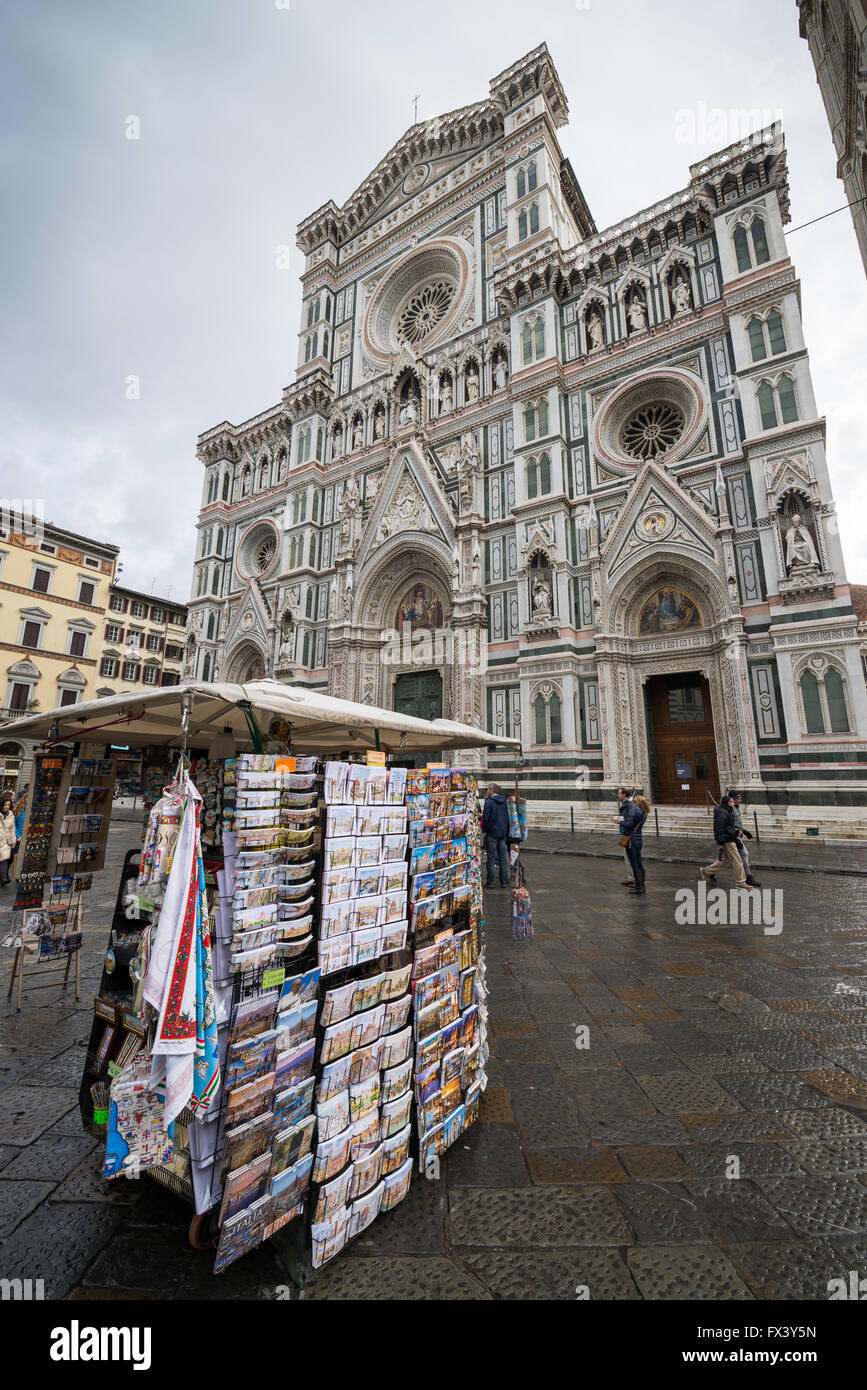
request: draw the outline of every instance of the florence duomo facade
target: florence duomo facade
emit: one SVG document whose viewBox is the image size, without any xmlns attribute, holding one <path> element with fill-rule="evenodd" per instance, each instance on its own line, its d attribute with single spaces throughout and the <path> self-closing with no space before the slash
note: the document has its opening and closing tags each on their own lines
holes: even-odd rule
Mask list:
<svg viewBox="0 0 867 1390">
<path fill-rule="evenodd" d="M 225 422 L 199 436 L 204 481 L 192 590 L 187 675 L 236 682 L 268 674 L 353 700 L 474 723 L 523 742 L 522 787 L 537 812 L 606 806 L 619 783 L 640 786 L 662 804 L 699 804 L 733 784 L 776 814 L 798 816 L 823 805 L 854 819 L 867 798 L 867 704 L 858 622 L 847 581 L 801 323 L 799 283 L 783 238 L 789 215 L 785 143 L 777 125 L 693 165 L 684 188 L 600 233 L 559 141 L 568 103 L 545 44 L 493 79 L 487 99 L 410 128 L 340 208 L 330 200 L 299 225 L 297 240 L 305 259 L 296 379 L 272 408 L 238 426 Z M 487 765 L 505 779 L 514 762 L 492 753 Z"/>
</svg>

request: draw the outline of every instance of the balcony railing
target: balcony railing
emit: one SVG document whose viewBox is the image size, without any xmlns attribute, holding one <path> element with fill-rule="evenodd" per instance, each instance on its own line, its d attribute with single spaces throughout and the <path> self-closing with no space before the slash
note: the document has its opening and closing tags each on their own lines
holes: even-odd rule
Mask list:
<svg viewBox="0 0 867 1390">
<path fill-rule="evenodd" d="M 0 707 L 0 721 L 5 721 L 23 717 L 39 712 L 34 709 L 24 709 L 8 707 Z"/>
</svg>

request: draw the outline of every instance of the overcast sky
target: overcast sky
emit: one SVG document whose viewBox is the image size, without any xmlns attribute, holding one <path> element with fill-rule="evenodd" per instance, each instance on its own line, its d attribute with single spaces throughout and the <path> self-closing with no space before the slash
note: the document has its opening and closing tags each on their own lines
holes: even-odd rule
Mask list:
<svg viewBox="0 0 867 1390">
<path fill-rule="evenodd" d="M 788 142 L 793 228 L 845 202 L 826 117 L 793 0 L 729 0 L 725 7 L 685 0 L 440 0 L 435 4 L 382 0 L 0 0 L 5 39 L 0 87 L 3 230 L 0 386 L 0 496 L 44 498 L 45 518 L 120 547 L 126 584 L 187 599 L 202 475 L 195 454 L 196 434 L 227 418 L 236 423 L 273 405 L 294 374 L 301 259 L 293 244 L 296 224 L 330 197 L 341 204 L 413 121 L 412 97 L 418 92 L 420 120 L 484 98 L 491 78 L 545 39 L 570 101 L 571 124 L 559 134 L 600 230 L 687 184 L 689 164 L 745 133 L 735 119 L 720 139 L 713 110 L 761 109 L 769 120 L 780 112 Z M 863 409 L 867 287 L 848 212 L 791 235 L 790 252 L 801 278 L 804 322 L 819 410 L 827 416 L 829 461 L 850 580 L 867 582 L 867 439 L 856 414 Z M 697 142 L 685 143 L 684 109 L 694 113 Z M 292 246 L 290 269 L 277 269 L 278 247 Z M 130 116 L 140 121 L 140 139 L 125 138 Z M 127 399 L 129 377 L 140 379 L 139 399 Z"/>
</svg>

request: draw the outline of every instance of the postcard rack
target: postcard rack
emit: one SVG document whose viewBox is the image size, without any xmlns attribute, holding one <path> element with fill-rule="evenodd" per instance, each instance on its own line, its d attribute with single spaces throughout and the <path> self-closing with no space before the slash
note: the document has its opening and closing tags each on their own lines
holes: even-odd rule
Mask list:
<svg viewBox="0 0 867 1390">
<path fill-rule="evenodd" d="M 77 1002 L 80 998 L 80 960 L 83 937 L 81 925 L 81 907 L 79 902 L 76 908 L 73 930 L 51 935 L 38 936 L 34 937 L 35 953 L 31 952 L 25 944 L 23 928 L 20 936 L 21 944 L 16 947 L 7 995 L 7 999 L 11 999 L 17 980 L 16 1012 L 21 1012 L 24 992 L 60 987 L 65 990 L 69 982 L 70 971 L 74 959 L 74 997 Z M 45 976 L 63 973 L 63 982 L 59 985 L 54 980 L 46 983 Z M 30 970 L 26 972 L 28 981 L 25 987 L 25 966 L 29 955 L 34 956 Z M 41 983 L 31 984 L 30 980 L 35 973 Z M 50 965 L 44 962 L 64 962 Z"/>
</svg>

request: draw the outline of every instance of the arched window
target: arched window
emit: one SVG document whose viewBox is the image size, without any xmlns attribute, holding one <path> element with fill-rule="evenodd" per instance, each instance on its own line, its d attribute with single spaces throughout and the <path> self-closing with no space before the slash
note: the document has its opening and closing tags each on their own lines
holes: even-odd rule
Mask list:
<svg viewBox="0 0 867 1390">
<path fill-rule="evenodd" d="M 766 322 L 769 346 L 771 355 L 775 355 L 786 351 L 786 341 L 782 316 L 778 310 L 774 309 L 768 314 Z"/>
<path fill-rule="evenodd" d="M 215 565 L 212 572 L 211 593 L 214 595 L 218 595 L 220 586 L 220 567 Z"/>
<path fill-rule="evenodd" d="M 198 573 L 196 596 L 201 596 L 204 587 L 206 576 L 206 571 L 204 567 L 200 567 Z"/>
<path fill-rule="evenodd" d="M 743 272 L 753 269 L 746 228 L 741 224 L 735 230 L 733 239 L 736 256 L 738 271 Z"/>
<path fill-rule="evenodd" d="M 770 259 L 770 252 L 767 239 L 765 225 L 761 218 L 755 217 L 751 223 L 750 230 L 756 265 L 767 263 Z"/>
<path fill-rule="evenodd" d="M 227 469 L 223 476 L 222 497 L 223 500 L 228 500 L 229 498 L 231 479 L 230 471 Z"/>
<path fill-rule="evenodd" d="M 533 359 L 533 331 L 530 323 L 525 323 L 522 332 L 522 360 L 525 365 L 531 363 Z"/>
<path fill-rule="evenodd" d="M 784 424 L 791 423 L 798 420 L 797 403 L 792 378 L 785 374 L 779 378 L 777 386 L 777 394 L 780 406 L 781 418 Z"/>
<path fill-rule="evenodd" d="M 326 329 L 323 333 L 323 340 L 322 355 L 327 358 L 329 350 L 329 334 Z"/>
<path fill-rule="evenodd" d="M 529 442 L 536 438 L 536 413 L 533 405 L 529 402 L 525 407 L 523 412 L 524 422 L 524 426 L 525 442 Z"/>
<path fill-rule="evenodd" d="M 750 320 L 747 326 L 752 356 L 752 361 L 763 360 L 767 355 L 763 322 L 759 318 L 754 316 Z"/>
<path fill-rule="evenodd" d="M 203 659 L 202 666 L 202 679 L 205 683 L 210 679 L 211 661 L 211 652 L 206 652 Z"/>
<path fill-rule="evenodd" d="M 776 403 L 773 389 L 769 383 L 763 381 L 758 385 L 757 394 L 761 417 L 762 430 L 774 429 L 777 425 Z"/>
<path fill-rule="evenodd" d="M 539 206 L 535 203 L 530 206 L 529 213 L 530 233 L 535 235 L 539 230 Z"/>
<path fill-rule="evenodd" d="M 208 614 L 207 633 L 208 640 L 213 640 L 215 633 L 215 616 L 213 612 Z"/>
<path fill-rule="evenodd" d="M 562 742 L 561 724 L 561 705 L 559 696 L 556 692 L 551 695 L 549 703 L 550 743 L 554 744 L 558 744 Z"/>
<path fill-rule="evenodd" d="M 535 161 L 531 161 L 527 167 L 527 183 L 528 191 L 531 192 L 535 190 L 537 186 L 537 167 Z"/>
<path fill-rule="evenodd" d="M 547 742 L 547 730 L 546 707 L 544 697 L 539 693 L 534 702 L 535 734 L 535 742 L 538 744 L 543 744 Z"/>
<path fill-rule="evenodd" d="M 545 453 L 541 455 L 539 462 L 539 477 L 540 491 L 542 495 L 547 495 L 551 490 L 551 469 L 549 454 Z"/>
<path fill-rule="evenodd" d="M 218 530 L 217 535 L 216 552 L 219 556 L 223 554 L 224 534 L 223 528 L 221 526 Z"/>
<path fill-rule="evenodd" d="M 839 671 L 831 666 L 825 673 L 824 684 L 831 733 L 849 733 L 849 723 L 845 697 L 843 679 Z"/>
<path fill-rule="evenodd" d="M 808 734 L 824 734 L 825 730 L 819 690 L 819 685 L 815 675 L 810 671 L 805 671 L 801 677 L 800 686 L 803 704 L 805 721 L 805 729 Z"/>
<path fill-rule="evenodd" d="M 531 458 L 527 464 L 527 495 L 528 499 L 533 499 L 537 496 L 538 490 L 538 480 L 536 460 Z"/>
<path fill-rule="evenodd" d="M 518 219 L 518 238 L 520 242 L 528 238 L 528 223 L 526 210 L 522 210 L 519 214 Z"/>
<path fill-rule="evenodd" d="M 547 399 L 543 398 L 539 403 L 537 408 L 538 428 L 538 432 L 541 437 L 548 433 L 548 406 Z"/>
<path fill-rule="evenodd" d="M 517 173 L 516 182 L 516 187 L 517 197 L 521 198 L 526 195 L 526 175 L 524 169 L 519 169 Z"/>
<path fill-rule="evenodd" d="M 534 344 L 536 359 L 538 360 L 544 356 L 545 346 L 544 323 L 542 319 L 537 319 L 534 329 Z"/>
</svg>

